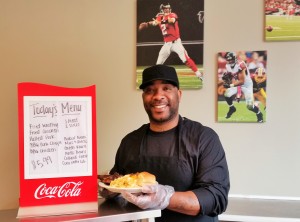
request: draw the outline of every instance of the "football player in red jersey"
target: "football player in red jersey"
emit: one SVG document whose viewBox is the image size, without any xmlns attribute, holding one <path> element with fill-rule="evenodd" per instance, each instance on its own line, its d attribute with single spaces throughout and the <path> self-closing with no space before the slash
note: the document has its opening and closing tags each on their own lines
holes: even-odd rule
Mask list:
<svg viewBox="0 0 300 222">
<path fill-rule="evenodd" d="M 179 28 L 178 23 L 178 16 L 174 13 L 172 11 L 170 4 L 160 4 L 160 11 L 152 21 L 147 22 L 147 25 L 154 26 L 159 26 L 161 30 L 164 40 L 164 44 L 160 50 L 156 64 L 164 64 L 164 63 L 170 55 L 172 51 L 173 52 L 177 53 L 182 62 L 192 70 L 200 80 L 203 80 L 203 75 L 198 69 L 194 61 L 190 58 L 181 41 Z"/>
</svg>

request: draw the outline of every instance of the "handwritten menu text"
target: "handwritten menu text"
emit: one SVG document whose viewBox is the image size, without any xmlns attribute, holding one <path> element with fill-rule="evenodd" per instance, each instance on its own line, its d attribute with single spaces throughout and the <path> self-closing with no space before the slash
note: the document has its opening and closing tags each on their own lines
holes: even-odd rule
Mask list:
<svg viewBox="0 0 300 222">
<path fill-rule="evenodd" d="M 79 176 L 87 176 L 92 174 L 92 167 L 91 154 L 92 150 L 91 137 L 91 101 L 90 97 L 42 97 L 24 97 L 24 135 L 25 179 L 58 177 Z"/>
</svg>

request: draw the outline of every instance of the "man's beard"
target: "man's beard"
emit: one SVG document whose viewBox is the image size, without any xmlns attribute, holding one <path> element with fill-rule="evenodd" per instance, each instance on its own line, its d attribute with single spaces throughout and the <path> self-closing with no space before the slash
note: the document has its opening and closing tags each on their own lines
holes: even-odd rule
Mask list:
<svg viewBox="0 0 300 222">
<path fill-rule="evenodd" d="M 173 108 L 170 108 L 169 113 L 166 117 L 160 117 L 156 118 L 152 113 L 151 109 L 146 109 L 146 111 L 151 122 L 158 124 L 162 124 L 168 122 L 177 116 L 177 109 Z"/>
</svg>

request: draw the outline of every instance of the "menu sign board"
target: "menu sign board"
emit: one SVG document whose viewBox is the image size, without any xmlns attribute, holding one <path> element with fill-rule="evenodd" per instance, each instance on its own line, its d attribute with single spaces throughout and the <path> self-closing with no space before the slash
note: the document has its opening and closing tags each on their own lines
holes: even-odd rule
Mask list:
<svg viewBox="0 0 300 222">
<path fill-rule="evenodd" d="M 95 94 L 95 86 L 83 88 L 66 88 L 35 83 L 21 83 L 18 85 L 19 107 L 19 142 L 20 164 L 20 207 L 41 206 L 75 203 L 93 202 L 97 202 L 97 178 L 96 127 Z"/>
<path fill-rule="evenodd" d="M 24 96 L 24 155 L 25 179 L 66 177 L 75 176 L 92 176 L 92 131 L 91 104 L 91 97 L 54 97 L 50 96 L 40 97 Z"/>
</svg>

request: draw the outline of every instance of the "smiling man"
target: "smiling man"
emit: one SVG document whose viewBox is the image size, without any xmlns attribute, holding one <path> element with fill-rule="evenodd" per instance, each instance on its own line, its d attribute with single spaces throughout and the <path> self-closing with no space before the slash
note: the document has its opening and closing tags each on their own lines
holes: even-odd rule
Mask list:
<svg viewBox="0 0 300 222">
<path fill-rule="evenodd" d="M 143 99 L 144 107 L 149 117 L 150 121 L 150 129 L 154 131 L 165 131 L 174 128 L 178 123 L 179 114 L 178 116 L 179 103 L 181 98 L 181 90 L 179 90 L 179 82 L 177 77 L 174 73 L 173 68 L 162 65 L 158 65 L 144 70 L 143 75 L 143 82 L 140 87 L 143 91 Z"/>
<path fill-rule="evenodd" d="M 178 112 L 182 94 L 179 85 L 177 74 L 173 67 L 162 65 L 155 65 L 144 70 L 142 83 L 140 87 L 143 91 L 142 95 L 144 107 L 148 115 L 150 123 L 144 125 L 124 137 L 117 152 L 114 166 L 110 172 L 111 174 L 117 172 L 124 175 L 139 172 L 146 171 L 156 176 L 158 184 L 142 187 L 142 194 L 133 194 L 123 191 L 122 196 L 128 201 L 143 209 L 162 209 L 162 217 L 154 220 L 168 222 L 190 222 L 194 221 L 201 222 L 218 222 L 218 215 L 225 211 L 228 201 L 228 194 L 230 186 L 228 168 L 224 150 L 217 134 L 210 128 L 199 123 L 180 116 Z"/>
</svg>

